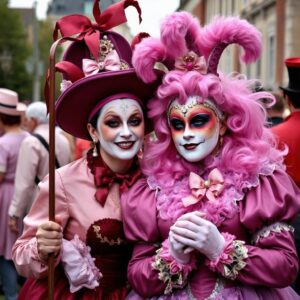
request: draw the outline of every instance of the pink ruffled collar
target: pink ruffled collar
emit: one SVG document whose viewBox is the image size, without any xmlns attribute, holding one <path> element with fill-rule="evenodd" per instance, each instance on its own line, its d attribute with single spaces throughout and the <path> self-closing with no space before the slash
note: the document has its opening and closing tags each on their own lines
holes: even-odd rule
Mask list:
<svg viewBox="0 0 300 300">
<path fill-rule="evenodd" d="M 181 199 L 191 194 L 188 182 L 189 173 L 180 180 L 176 180 L 172 186 L 169 186 L 165 183 L 160 182 L 153 176 L 148 177 L 147 183 L 152 190 L 156 190 L 157 196 L 157 200 L 156 204 L 160 217 L 165 220 L 170 220 L 173 222 L 179 217 L 184 214 L 192 211 L 199 210 L 205 213 L 205 218 L 218 226 L 226 219 L 231 218 L 238 210 L 237 201 L 240 201 L 244 198 L 246 191 L 259 185 L 259 176 L 267 176 L 273 174 L 276 168 L 275 163 L 270 163 L 261 167 L 258 173 L 250 175 L 247 179 L 243 179 L 242 175 L 235 172 L 223 172 L 223 176 L 225 180 L 225 187 L 222 193 L 218 198 L 218 201 L 200 201 L 193 205 L 185 207 Z M 203 178 L 206 178 L 209 171 L 202 174 Z"/>
</svg>

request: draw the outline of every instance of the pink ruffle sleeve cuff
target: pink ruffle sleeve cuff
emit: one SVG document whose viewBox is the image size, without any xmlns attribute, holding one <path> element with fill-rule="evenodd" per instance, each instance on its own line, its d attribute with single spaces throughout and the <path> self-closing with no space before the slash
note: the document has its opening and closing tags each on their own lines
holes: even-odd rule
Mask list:
<svg viewBox="0 0 300 300">
<path fill-rule="evenodd" d="M 99 281 L 103 276 L 95 265 L 94 260 L 90 253 L 90 247 L 85 244 L 84 242 L 79 239 L 78 235 L 75 235 L 73 239 L 70 241 L 63 239 L 62 244 L 62 252 L 61 261 L 64 268 L 65 273 L 69 281 L 70 287 L 70 292 L 73 293 L 79 290 L 84 287 L 89 289 L 93 289 L 99 286 Z"/>
</svg>

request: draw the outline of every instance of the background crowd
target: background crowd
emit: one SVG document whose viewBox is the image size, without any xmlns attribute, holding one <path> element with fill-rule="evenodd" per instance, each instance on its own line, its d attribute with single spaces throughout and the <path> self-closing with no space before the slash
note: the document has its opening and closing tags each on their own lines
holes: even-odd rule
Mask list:
<svg viewBox="0 0 300 300">
<path fill-rule="evenodd" d="M 48 173 L 49 149 L 49 121 L 46 104 L 41 101 L 22 101 L 18 94 L 18 89 L 12 90 L 7 86 L 0 86 L 0 292 L 9 300 L 16 299 L 18 291 L 23 284 L 25 279 L 18 275 L 12 260 L 12 247 L 23 231 L 23 220 L 28 213 L 38 193 L 38 185 Z M 300 57 L 286 59 L 281 64 L 287 68 L 289 82 L 287 86 L 278 86 L 278 89 L 269 91 L 274 97 L 275 101 L 271 106 L 268 99 L 263 98 L 259 100 L 266 109 L 267 119 L 265 126 L 274 133 L 279 142 L 280 151 L 286 152 L 285 161 L 286 171 L 296 184 L 300 188 L 300 96 Z M 88 150 L 96 146 L 90 141 L 73 136 L 63 130 L 57 126 L 55 131 L 56 139 L 55 152 L 56 168 L 59 168 L 71 162 L 87 156 Z M 294 221 L 295 233 L 295 238 L 298 255 L 300 255 L 300 216 Z M 293 286 L 296 292 L 300 295 L 300 278 L 299 275 Z M 265 91 L 263 85 L 259 84 L 252 87 L 255 92 Z"/>
</svg>

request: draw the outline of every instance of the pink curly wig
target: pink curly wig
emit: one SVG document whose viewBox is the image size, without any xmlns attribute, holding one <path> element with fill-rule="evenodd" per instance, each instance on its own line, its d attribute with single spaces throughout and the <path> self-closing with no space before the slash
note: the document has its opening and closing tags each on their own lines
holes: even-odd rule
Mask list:
<svg viewBox="0 0 300 300">
<path fill-rule="evenodd" d="M 266 119 L 266 113 L 258 100 L 262 98 L 274 99 L 271 94 L 264 92 L 253 93 L 249 88 L 253 82 L 239 76 L 227 76 L 217 73 L 217 65 L 223 50 L 228 44 L 236 43 L 242 46 L 245 54 L 240 58 L 246 63 L 255 61 L 260 55 L 261 51 L 260 33 L 251 25 L 245 21 L 238 18 L 216 18 L 211 24 L 201 28 L 195 18 L 185 12 L 177 12 L 166 18 L 161 28 L 161 39 L 148 37 L 137 45 L 133 57 L 133 64 L 140 78 L 146 82 L 150 82 L 160 78 L 153 68 L 157 61 L 164 63 L 171 71 L 163 77 L 162 82 L 157 91 L 157 97 L 149 102 L 149 116 L 153 121 L 157 140 L 147 146 L 142 164 L 143 171 L 147 175 L 153 175 L 161 181 L 169 182 L 179 178 L 192 170 L 200 172 L 205 168 L 217 167 L 225 172 L 238 172 L 244 179 L 256 173 L 266 164 L 271 163 L 281 164 L 283 159 L 282 153 L 276 150 L 276 142 L 270 131 L 264 127 Z M 199 103 L 206 99 L 211 99 L 226 116 L 227 129 L 222 146 L 217 156 L 208 156 L 204 161 L 197 163 L 189 163 L 179 156 L 172 141 L 170 130 L 167 120 L 167 111 L 170 104 L 175 98 L 183 105 L 188 97 L 196 95 L 201 96 Z M 207 74 L 192 70 L 187 72 L 176 70 L 174 63 L 177 57 L 185 55 L 191 50 L 199 56 L 203 55 L 207 63 Z"/>
</svg>

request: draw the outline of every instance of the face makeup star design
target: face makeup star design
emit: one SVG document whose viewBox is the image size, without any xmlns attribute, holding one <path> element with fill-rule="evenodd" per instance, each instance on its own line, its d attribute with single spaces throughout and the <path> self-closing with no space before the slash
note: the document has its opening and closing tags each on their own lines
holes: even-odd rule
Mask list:
<svg viewBox="0 0 300 300">
<path fill-rule="evenodd" d="M 101 150 L 106 152 L 110 156 L 124 160 L 128 160 L 133 158 L 141 147 L 143 142 L 144 134 L 144 120 L 142 108 L 137 101 L 130 99 L 124 99 L 120 100 L 114 100 L 103 106 L 97 121 L 97 129 Z"/>
<path fill-rule="evenodd" d="M 169 112 L 169 122 L 171 129 L 172 138 L 176 148 L 180 155 L 186 160 L 190 162 L 199 162 L 211 153 L 215 148 L 218 142 L 220 130 L 220 122 L 214 111 L 209 107 L 197 102 L 197 97 L 189 97 L 185 105 L 180 105 L 176 100 L 172 102 Z"/>
</svg>

